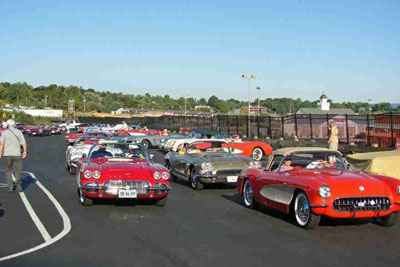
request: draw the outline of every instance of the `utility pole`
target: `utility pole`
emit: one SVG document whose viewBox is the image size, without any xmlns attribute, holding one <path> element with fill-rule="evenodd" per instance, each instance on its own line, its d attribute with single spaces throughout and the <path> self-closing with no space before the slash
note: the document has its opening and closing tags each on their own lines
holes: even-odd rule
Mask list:
<svg viewBox="0 0 400 267">
<path fill-rule="evenodd" d="M 256 76 L 252 74 L 245 74 L 241 77 L 244 78 L 248 79 L 248 125 L 247 130 L 248 138 L 250 138 L 250 97 L 251 83 L 251 79 L 257 78 L 256 77 Z"/>
<path fill-rule="evenodd" d="M 45 107 L 47 107 L 47 100 L 48 96 L 46 94 L 45 96 Z"/>
<path fill-rule="evenodd" d="M 261 88 L 262 87 L 258 86 L 256 88 L 258 91 L 258 116 L 260 116 L 260 94 Z"/>
<path fill-rule="evenodd" d="M 84 97 L 83 102 L 84 108 L 84 112 L 86 112 L 86 100 Z"/>
</svg>

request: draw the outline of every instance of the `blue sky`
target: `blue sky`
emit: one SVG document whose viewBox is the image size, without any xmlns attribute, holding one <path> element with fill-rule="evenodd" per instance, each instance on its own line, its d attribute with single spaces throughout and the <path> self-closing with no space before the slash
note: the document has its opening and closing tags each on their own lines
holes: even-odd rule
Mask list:
<svg viewBox="0 0 400 267">
<path fill-rule="evenodd" d="M 303 99 L 316 100 L 323 90 L 334 102 L 351 101 L 400 102 L 400 0 L 383 0 L 289 1 L 189 1 L 136 1 L 132 0 L 60 1 L 37 1 L 0 0 L 0 81 L 16 82 L 25 81 L 35 86 L 55 83 L 63 85 L 80 85 L 87 88 L 137 94 L 168 94 L 174 97 L 187 96 L 209 98 L 212 94 L 222 98 L 247 99 L 247 81 L 241 78 L 241 74 L 253 73 L 257 75 L 252 86 L 262 86 L 261 97 L 299 97 Z M 256 90 L 252 89 L 252 99 L 257 96 Z"/>
</svg>

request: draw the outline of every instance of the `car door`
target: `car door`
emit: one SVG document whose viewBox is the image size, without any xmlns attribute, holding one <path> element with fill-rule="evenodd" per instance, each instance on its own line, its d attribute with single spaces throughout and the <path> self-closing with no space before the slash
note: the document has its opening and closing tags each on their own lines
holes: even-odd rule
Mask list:
<svg viewBox="0 0 400 267">
<path fill-rule="evenodd" d="M 190 159 L 190 155 L 187 154 L 186 151 L 180 151 L 182 152 L 177 152 L 176 156 L 175 169 L 179 174 L 186 177 L 186 166 L 188 163 Z"/>
</svg>

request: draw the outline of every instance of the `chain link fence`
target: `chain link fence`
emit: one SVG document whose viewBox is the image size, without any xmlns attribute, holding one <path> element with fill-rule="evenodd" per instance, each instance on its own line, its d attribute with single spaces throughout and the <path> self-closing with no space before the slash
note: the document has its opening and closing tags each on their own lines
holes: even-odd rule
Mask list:
<svg viewBox="0 0 400 267">
<path fill-rule="evenodd" d="M 214 131 L 229 135 L 234 134 L 238 134 L 248 139 L 277 139 L 281 138 L 288 139 L 313 140 L 327 140 L 329 136 L 329 122 L 333 120 L 338 128 L 340 141 L 342 143 L 370 146 L 372 145 L 387 148 L 400 147 L 400 113 L 384 113 L 386 114 L 368 115 L 358 115 L 308 114 L 296 114 L 285 116 L 254 116 L 234 115 L 211 114 L 187 115 L 168 115 L 157 117 L 134 117 L 130 119 L 114 118 L 80 117 L 79 120 L 84 123 L 93 124 L 103 123 L 107 124 L 116 124 L 124 121 L 128 124 L 134 124 L 156 129 L 166 129 L 170 131 L 183 132 L 188 132 L 192 130 L 207 130 Z"/>
</svg>

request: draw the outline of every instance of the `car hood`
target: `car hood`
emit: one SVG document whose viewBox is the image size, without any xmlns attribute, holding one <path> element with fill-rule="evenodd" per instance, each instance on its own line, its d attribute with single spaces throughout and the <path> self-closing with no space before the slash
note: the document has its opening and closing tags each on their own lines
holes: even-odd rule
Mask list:
<svg viewBox="0 0 400 267">
<path fill-rule="evenodd" d="M 341 197 L 348 196 L 382 196 L 387 194 L 390 190 L 384 181 L 381 180 L 363 173 L 356 173 L 350 172 L 343 170 L 333 170 L 331 171 L 320 171 L 322 172 L 314 171 L 312 173 L 313 177 L 320 182 L 329 186 L 333 195 L 339 193 Z"/>
<path fill-rule="evenodd" d="M 247 158 L 232 155 L 228 155 L 226 156 L 199 156 L 199 161 L 204 162 L 211 162 L 213 165 L 215 170 L 228 169 L 247 169 L 248 167 L 248 163 L 252 160 Z"/>
<path fill-rule="evenodd" d="M 102 177 L 105 177 L 113 179 L 137 179 L 139 180 L 144 179 L 148 179 L 153 177 L 153 172 L 157 169 L 151 163 L 144 161 L 139 161 L 137 162 L 129 162 L 131 163 L 123 162 L 110 162 L 101 164 L 101 169 Z"/>
</svg>

